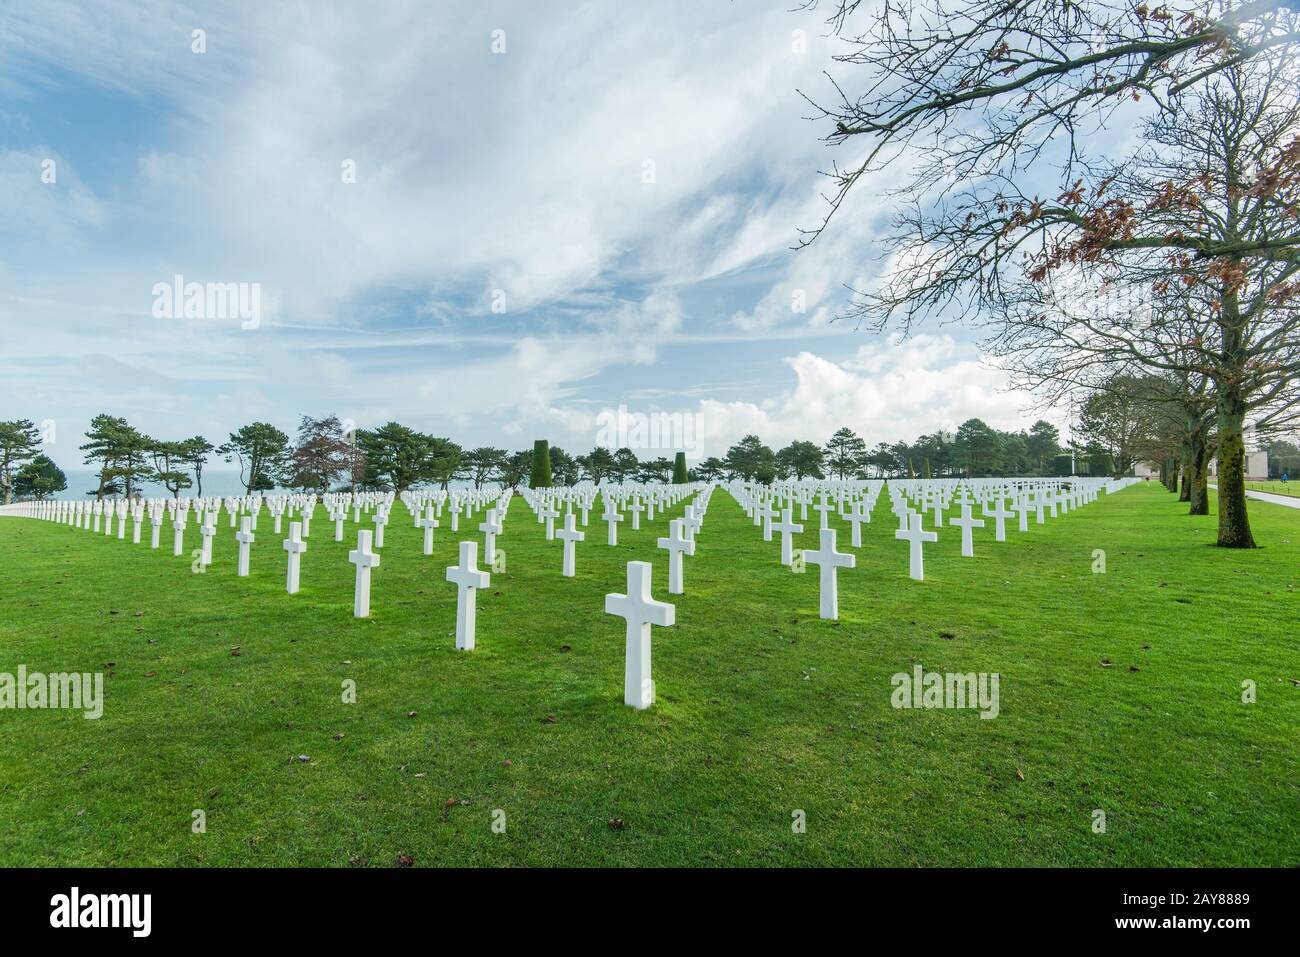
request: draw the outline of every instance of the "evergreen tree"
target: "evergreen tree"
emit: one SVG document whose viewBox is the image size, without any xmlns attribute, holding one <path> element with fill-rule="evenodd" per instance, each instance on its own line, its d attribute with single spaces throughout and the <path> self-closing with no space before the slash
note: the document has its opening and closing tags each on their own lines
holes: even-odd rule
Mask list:
<svg viewBox="0 0 1300 957">
<path fill-rule="evenodd" d="M 80 447 L 87 464 L 98 464 L 99 486 L 94 494 L 100 499 L 107 495 L 121 494 L 131 498 L 139 482 L 150 480 L 154 474 L 147 457 L 153 441 L 133 427 L 123 418 L 101 414 L 94 417 L 87 435 L 88 442 Z"/>
<path fill-rule="evenodd" d="M 67 486 L 66 476 L 53 461 L 43 454 L 38 454 L 18 469 L 13 478 L 13 490 L 19 497 L 42 499 L 49 495 L 66 490 Z"/>
<path fill-rule="evenodd" d="M 30 420 L 22 419 L 0 423 L 0 487 L 3 491 L 3 502 L 8 505 L 12 499 L 15 467 L 36 457 L 40 444 L 40 432 Z"/>
<path fill-rule="evenodd" d="M 202 477 L 203 469 L 212 453 L 216 451 L 216 447 L 202 436 L 195 436 L 183 441 L 180 462 L 192 471 L 194 479 L 195 494 L 202 498 Z"/>
<path fill-rule="evenodd" d="M 823 478 L 824 453 L 814 442 L 804 440 L 793 442 L 776 453 L 778 470 L 783 477 L 791 475 L 800 480 L 807 478 Z"/>
<path fill-rule="evenodd" d="M 230 434 L 229 441 L 216 450 L 229 462 L 237 458 L 240 464 L 240 480 L 248 492 L 273 490 L 289 462 L 289 440 L 287 435 L 269 423 L 254 422 Z"/>
<path fill-rule="evenodd" d="M 533 449 L 529 482 L 530 488 L 536 488 L 551 487 L 553 483 L 551 461 L 548 440 L 541 439 L 535 441 Z"/>
<path fill-rule="evenodd" d="M 183 470 L 185 465 L 185 443 L 177 441 L 154 441 L 150 447 L 149 452 L 154 465 L 153 480 L 163 485 L 175 498 L 179 498 L 180 491 L 191 487 L 192 481 L 187 471 Z"/>
<path fill-rule="evenodd" d="M 492 447 L 479 447 L 465 453 L 463 457 L 463 468 L 467 476 L 473 481 L 476 491 L 493 475 L 498 472 L 506 460 L 508 454 L 505 450 Z"/>
<path fill-rule="evenodd" d="M 673 476 L 672 480 L 673 484 L 685 484 L 689 481 L 689 477 L 686 462 L 686 453 L 683 451 L 678 451 L 675 456 L 673 470 Z"/>
<path fill-rule="evenodd" d="M 830 471 L 841 481 L 847 476 L 855 473 L 859 466 L 859 462 L 866 454 L 866 443 L 848 427 L 842 427 L 833 434 L 825 445 L 825 454 Z"/>
<path fill-rule="evenodd" d="M 497 480 L 501 485 L 517 490 L 524 480 L 529 475 L 532 463 L 533 453 L 525 450 L 514 453 L 505 458 L 498 471 Z"/>
</svg>

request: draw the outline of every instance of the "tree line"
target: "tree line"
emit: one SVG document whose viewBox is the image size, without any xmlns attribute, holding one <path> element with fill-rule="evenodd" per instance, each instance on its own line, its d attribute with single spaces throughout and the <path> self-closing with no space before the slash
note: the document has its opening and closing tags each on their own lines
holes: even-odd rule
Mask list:
<svg viewBox="0 0 1300 957">
<path fill-rule="evenodd" d="M 596 447 L 586 454 L 574 454 L 539 440 L 532 449 L 514 451 L 488 446 L 466 449 L 450 439 L 426 434 L 393 421 L 373 429 L 348 429 L 337 416 L 302 416 L 294 436 L 265 421 L 242 426 L 218 444 L 200 435 L 178 440 L 153 438 L 117 415 L 95 415 L 80 450 L 97 479 L 93 497 L 135 497 L 145 485 L 160 485 L 175 498 L 183 493 L 203 496 L 204 471 L 214 459 L 237 465 L 241 484 L 248 493 L 282 488 L 312 492 L 390 490 L 400 492 L 419 486 L 447 487 L 456 480 L 514 488 L 581 482 L 678 482 L 740 479 L 770 483 L 778 479 L 989 476 L 1063 474 L 1057 428 L 1042 420 L 1020 432 L 1002 432 L 975 418 L 963 423 L 954 433 L 936 432 L 910 442 L 880 443 L 871 449 L 851 428 L 841 428 L 823 444 L 801 439 L 775 452 L 753 435 L 745 436 L 722 457 L 708 457 L 688 470 L 684 454 L 640 458 L 633 449 Z M 30 421 L 0 422 L 0 478 L 7 503 L 12 496 L 43 497 L 66 489 L 66 476 L 40 450 L 40 434 Z"/>
<path fill-rule="evenodd" d="M 722 457 L 707 457 L 691 471 L 700 480 L 740 479 L 768 484 L 776 480 L 831 479 L 988 477 L 1009 475 L 1032 476 L 1070 474 L 1068 460 L 1062 464 L 1058 428 L 1040 419 L 1028 431 L 1008 432 L 997 430 L 975 417 L 961 424 L 954 433 L 940 431 L 918 437 L 914 442 L 879 443 L 872 448 L 848 426 L 838 429 L 824 444 L 799 439 L 775 452 L 756 435 L 746 435 Z"/>
<path fill-rule="evenodd" d="M 160 485 L 175 498 L 183 493 L 203 496 L 204 471 L 214 459 L 238 466 L 240 483 L 248 493 L 282 488 L 312 492 L 390 490 L 398 492 L 420 486 L 448 487 L 455 480 L 471 481 L 476 489 L 490 482 L 513 488 L 592 481 L 686 482 L 689 478 L 682 452 L 675 460 L 660 456 L 642 460 L 629 448 L 613 450 L 600 447 L 578 456 L 540 440 L 532 449 L 514 451 L 488 446 L 466 449 L 448 438 L 430 435 L 393 421 L 373 429 L 348 429 L 336 415 L 321 417 L 303 416 L 293 436 L 267 422 L 253 422 L 234 431 L 219 445 L 200 435 L 178 440 L 154 438 L 116 415 L 96 414 L 79 449 L 97 477 L 94 498 L 135 497 L 145 485 Z M 0 484 L 6 505 L 15 496 L 41 498 L 67 489 L 66 476 L 41 450 L 40 433 L 29 419 L 0 423 Z"/>
</svg>

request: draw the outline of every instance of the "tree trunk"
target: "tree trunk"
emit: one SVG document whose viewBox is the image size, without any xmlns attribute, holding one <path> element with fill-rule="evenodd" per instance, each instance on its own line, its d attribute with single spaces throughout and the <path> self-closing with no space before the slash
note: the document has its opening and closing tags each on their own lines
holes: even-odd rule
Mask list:
<svg viewBox="0 0 1300 957">
<path fill-rule="evenodd" d="M 1236 386 L 1220 386 L 1217 404 L 1218 434 L 1217 476 L 1218 510 L 1218 547 L 1256 548 L 1249 524 L 1245 491 L 1245 454 L 1243 433 L 1245 413 L 1245 402 Z"/>
<path fill-rule="evenodd" d="M 1203 421 L 1191 431 L 1191 438 L 1189 515 L 1208 515 L 1208 462 L 1210 457 L 1206 437 L 1208 422 Z"/>
<path fill-rule="evenodd" d="M 1191 496 L 1191 478 L 1193 470 L 1191 462 L 1192 456 L 1189 438 L 1183 445 L 1181 452 L 1181 476 L 1178 501 L 1183 502 L 1190 502 Z"/>
</svg>

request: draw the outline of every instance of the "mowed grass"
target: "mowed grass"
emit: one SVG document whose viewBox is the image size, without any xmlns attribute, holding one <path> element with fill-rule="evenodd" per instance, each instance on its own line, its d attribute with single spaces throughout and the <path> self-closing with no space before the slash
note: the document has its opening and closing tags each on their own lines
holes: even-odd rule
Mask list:
<svg viewBox="0 0 1300 957">
<path fill-rule="evenodd" d="M 1249 481 L 1245 483 L 1247 489 L 1281 495 L 1300 496 L 1300 490 L 1295 482 L 1267 481 L 1268 482 Z"/>
<path fill-rule="evenodd" d="M 501 540 L 509 565 L 479 597 L 478 650 L 454 651 L 455 589 L 443 580 L 459 537 L 439 528 L 433 558 L 421 555 L 421 533 L 398 508 L 373 583 L 373 618 L 351 618 L 354 525 L 340 544 L 318 510 L 296 597 L 284 593 L 285 553 L 264 512 L 248 579 L 235 578 L 236 543 L 223 515 L 211 570 L 201 575 L 170 553 L 170 526 L 158 552 L 105 536 L 27 519 L 0 519 L 0 671 L 107 671 L 105 715 L 96 722 L 69 711 L 0 711 L 0 865 L 392 865 L 401 853 L 420 865 L 1300 865 L 1300 651 L 1297 644 L 1300 512 L 1252 501 L 1259 551 L 1216 550 L 1213 517 L 1189 518 L 1175 498 L 1151 482 L 1056 519 L 995 544 L 990 525 L 977 533 L 975 559 L 961 559 L 956 528 L 926 549 L 926 582 L 908 580 L 906 550 L 882 495 L 853 570 L 840 573 L 840 622 L 818 620 L 818 574 L 792 575 L 725 490 L 715 492 L 677 607 L 677 626 L 653 633 L 657 705 L 643 713 L 623 707 L 624 622 L 603 614 L 603 595 L 623 590 L 626 560 L 654 561 L 656 597 L 667 599 L 661 518 L 610 547 L 594 511 L 573 581 L 560 578 L 560 551 L 516 497 Z M 1000 673 L 1000 714 L 891 708 L 891 676 L 920 664 L 927 670 Z M 1257 682 L 1257 703 L 1242 703 L 1243 680 Z M 206 834 L 191 833 L 193 810 L 206 812 Z M 1093 574 L 1094 549 L 1105 549 L 1106 573 Z M 806 813 L 806 834 L 791 831 L 794 811 Z M 341 700 L 347 679 L 356 682 L 356 704 Z M 1106 812 L 1106 833 L 1093 832 L 1095 809 Z M 815 512 L 800 543 L 815 545 Z M 505 832 L 493 832 L 494 811 L 504 811 Z"/>
</svg>

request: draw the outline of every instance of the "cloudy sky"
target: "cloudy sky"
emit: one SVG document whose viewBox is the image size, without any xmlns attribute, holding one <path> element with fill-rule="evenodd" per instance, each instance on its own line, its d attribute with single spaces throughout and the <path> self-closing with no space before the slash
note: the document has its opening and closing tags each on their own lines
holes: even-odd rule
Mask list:
<svg viewBox="0 0 1300 957">
<path fill-rule="evenodd" d="M 819 222 L 828 152 L 798 93 L 828 94 L 831 47 L 820 17 L 779 2 L 534 3 L 432 2 L 198 4 L 48 1 L 0 10 L 0 417 L 53 422 L 58 432 L 49 454 L 67 468 L 92 414 L 120 414 L 158 438 L 224 434 L 254 419 L 292 430 L 301 414 L 336 414 L 366 427 L 391 419 L 471 445 L 527 446 L 538 436 L 575 451 L 595 445 L 602 409 L 691 413 L 702 434 L 698 452 L 716 455 L 747 431 L 776 446 L 850 425 L 870 441 L 903 439 L 978 416 L 1001 428 L 1027 426 L 1035 414 L 959 333 L 938 329 L 902 342 L 831 322 L 850 285 L 878 272 L 886 181 L 866 182 L 818 244 L 795 253 L 796 228 Z M 233 315 L 187 317 L 160 297 L 177 275 L 196 283 L 238 283 L 260 295 L 256 322 Z"/>
</svg>

